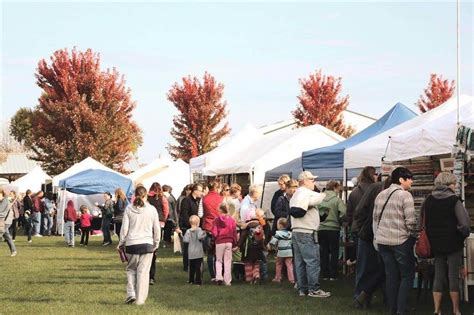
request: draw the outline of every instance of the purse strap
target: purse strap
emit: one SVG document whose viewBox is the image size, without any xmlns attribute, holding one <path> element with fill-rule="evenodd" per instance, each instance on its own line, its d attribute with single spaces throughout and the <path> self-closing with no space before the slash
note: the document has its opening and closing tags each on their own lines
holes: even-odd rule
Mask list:
<svg viewBox="0 0 474 315">
<path fill-rule="evenodd" d="M 391 192 L 384 204 L 382 209 L 381 212 L 377 225 L 377 229 L 378 229 L 383 213 L 391 197 L 396 191 L 400 190 L 402 189 L 395 189 L 395 190 Z"/>
</svg>

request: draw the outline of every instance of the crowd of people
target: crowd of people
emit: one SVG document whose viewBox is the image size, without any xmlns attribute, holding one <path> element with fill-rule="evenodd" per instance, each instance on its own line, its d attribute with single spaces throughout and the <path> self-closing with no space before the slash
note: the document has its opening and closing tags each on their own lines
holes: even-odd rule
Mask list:
<svg viewBox="0 0 474 315">
<path fill-rule="evenodd" d="M 454 314 L 459 314 L 459 296 L 460 270 L 464 240 L 470 234 L 470 218 L 460 199 L 455 195 L 456 177 L 448 172 L 442 172 L 436 177 L 434 190 L 424 201 L 420 211 L 415 210 L 413 197 L 409 191 L 414 179 L 408 168 L 398 167 L 385 179 L 372 167 L 366 167 L 361 172 L 356 186 L 348 197 L 347 208 L 341 198 L 342 185 L 336 181 L 329 181 L 321 192 L 315 185 L 316 176 L 305 170 L 295 179 L 283 174 L 278 181 L 280 189 L 275 192 L 270 205 L 271 219 L 259 205 L 263 189 L 257 185 L 251 185 L 246 196 L 242 197 L 242 187 L 235 183 L 230 185 L 217 182 L 191 184 L 185 187 L 178 198 L 173 197 L 171 186 L 153 183 L 148 191 L 141 184 L 136 187 L 134 196 L 129 201 L 121 189 L 115 190 L 115 198 L 108 192 L 104 192 L 104 203 L 99 205 L 104 247 L 112 244 L 111 229 L 112 222 L 118 239 L 117 248 L 127 260 L 127 304 L 145 304 L 150 285 L 155 283 L 157 251 L 162 240 L 167 244 L 179 241 L 183 259 L 183 270 L 187 272 L 188 284 L 203 285 L 204 257 L 211 282 L 217 285 L 232 286 L 232 281 L 243 280 L 251 284 L 264 283 L 269 277 L 268 266 L 274 253 L 275 271 L 272 281 L 281 283 L 285 277 L 301 297 L 329 298 L 332 294 L 320 288 L 322 281 L 337 281 L 339 275 L 341 230 L 348 230 L 356 246 L 348 261 L 356 264 L 353 304 L 355 308 L 370 308 L 375 291 L 380 289 L 386 305 L 392 314 L 405 314 L 409 313 L 408 298 L 413 286 L 416 266 L 424 259 L 434 264 L 435 273 L 433 286 L 434 314 L 440 314 L 442 293 L 445 288 L 449 289 Z M 12 191 L 8 197 L 0 189 L 0 217 L 4 220 L 3 236 L 10 248 L 12 257 L 16 255 L 15 240 L 18 223 L 22 225 L 30 243 L 32 236 L 51 235 L 55 223 L 55 202 L 51 195 L 40 192 L 33 196 L 28 190 L 23 198 Z M 64 214 L 64 232 L 67 245 L 73 247 L 76 227 L 80 227 L 81 245 L 87 246 L 94 217 L 86 205 L 79 206 L 79 214 L 73 201 L 68 201 Z M 422 223 L 431 244 L 432 258 L 416 258 L 414 248 Z"/>
</svg>

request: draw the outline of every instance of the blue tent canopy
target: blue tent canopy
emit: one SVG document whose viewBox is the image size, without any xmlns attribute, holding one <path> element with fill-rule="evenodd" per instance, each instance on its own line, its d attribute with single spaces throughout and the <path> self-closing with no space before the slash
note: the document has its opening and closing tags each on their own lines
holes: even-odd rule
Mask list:
<svg viewBox="0 0 474 315">
<path fill-rule="evenodd" d="M 345 149 L 356 145 L 372 137 L 373 137 L 417 116 L 417 114 L 401 103 L 397 103 L 384 115 L 378 120 L 368 127 L 350 138 L 331 146 L 325 147 L 303 152 L 302 157 L 302 168 L 306 170 L 313 170 L 317 173 L 318 170 L 336 169 L 336 170 L 331 178 L 336 179 L 342 179 L 343 173 L 339 170 L 342 170 L 344 166 L 344 153 Z"/>
<path fill-rule="evenodd" d="M 85 195 L 97 194 L 107 192 L 114 193 L 117 188 L 122 188 L 128 198 L 131 198 L 133 191 L 133 184 L 132 180 L 124 176 L 108 171 L 95 169 L 91 169 L 76 174 L 60 181 L 59 186 L 73 193 Z"/>
</svg>

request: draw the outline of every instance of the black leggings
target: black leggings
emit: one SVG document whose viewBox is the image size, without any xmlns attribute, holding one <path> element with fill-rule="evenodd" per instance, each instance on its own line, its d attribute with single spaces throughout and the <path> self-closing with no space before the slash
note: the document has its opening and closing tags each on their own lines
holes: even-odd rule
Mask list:
<svg viewBox="0 0 474 315">
<path fill-rule="evenodd" d="M 15 241 L 16 236 L 18 223 L 18 219 L 14 219 L 13 218 L 12 223 L 10 227 L 10 233 L 13 241 L 14 239 Z"/>
<path fill-rule="evenodd" d="M 190 259 L 189 262 L 189 283 L 198 284 L 202 284 L 202 268 L 203 258 L 200 258 L 196 259 Z"/>
<path fill-rule="evenodd" d="M 89 236 L 91 229 L 91 227 L 81 227 L 81 239 L 80 244 L 88 245 Z"/>
</svg>

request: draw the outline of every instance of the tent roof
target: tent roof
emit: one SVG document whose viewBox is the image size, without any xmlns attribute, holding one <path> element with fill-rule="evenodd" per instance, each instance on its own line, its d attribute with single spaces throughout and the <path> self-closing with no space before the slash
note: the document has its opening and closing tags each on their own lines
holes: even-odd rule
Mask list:
<svg viewBox="0 0 474 315">
<path fill-rule="evenodd" d="M 344 138 L 328 129 L 318 125 L 311 126 L 269 134 L 262 137 L 257 141 L 222 160 L 217 164 L 213 164 L 203 170 L 203 174 L 212 176 L 221 174 L 254 173 L 254 182 L 257 184 L 263 183 L 265 171 L 300 156 L 302 151 L 319 146 L 327 146 L 343 140 Z"/>
<path fill-rule="evenodd" d="M 80 162 L 75 164 L 65 171 L 59 174 L 54 177 L 52 182 L 53 186 L 59 186 L 59 181 L 81 172 L 85 170 L 96 169 L 105 170 L 119 175 L 123 175 L 104 165 L 92 158 L 89 157 Z"/>
<path fill-rule="evenodd" d="M 185 162 L 179 159 L 167 166 L 160 172 L 143 180 L 142 183 L 147 189 L 150 187 L 153 182 L 157 182 L 163 185 L 170 185 L 173 189 L 173 193 L 176 197 L 181 193 L 182 189 L 188 184 L 190 184 L 190 180 L 189 165 Z"/>
<path fill-rule="evenodd" d="M 20 192 L 25 192 L 28 188 L 34 192 L 41 190 L 41 185 L 45 183 L 46 181 L 52 179 L 49 175 L 44 172 L 40 166 L 36 166 L 36 167 L 32 169 L 29 173 L 23 176 L 9 184 L 15 191 Z"/>
<path fill-rule="evenodd" d="M 223 159 L 234 154 L 240 150 L 249 146 L 263 136 L 263 134 L 251 124 L 246 124 L 242 129 L 233 136 L 226 141 L 221 144 L 213 150 L 207 153 L 191 159 L 189 164 L 190 172 L 202 172 L 204 168 L 211 166 L 215 162 Z"/>
<path fill-rule="evenodd" d="M 295 178 L 298 174 L 302 172 L 302 165 L 301 156 L 300 156 L 286 163 L 266 172 L 265 175 L 265 182 L 268 182 L 277 181 L 280 176 L 284 174 L 288 174 L 291 178 Z"/>
<path fill-rule="evenodd" d="M 457 108 L 456 101 L 456 97 L 452 97 L 452 98 L 440 106 L 403 123 L 354 146 L 345 150 L 344 159 L 344 167 L 349 169 L 363 167 L 370 165 L 376 166 L 380 165 L 382 157 L 384 156 L 390 136 L 393 137 L 418 128 L 429 121 L 438 121 L 437 129 L 442 127 L 440 125 L 446 124 L 442 120 L 436 120 L 439 118 L 444 120 L 445 115 L 455 115 Z M 460 98 L 460 104 L 462 108 L 466 108 L 466 104 L 472 104 L 472 97 L 467 95 L 462 95 Z M 451 141 L 451 147 L 455 140 L 455 133 Z M 415 142 L 406 145 L 418 145 L 417 140 Z M 435 146 L 438 144 L 432 142 L 431 145 Z M 439 123 L 441 121 L 444 123 Z"/>
<path fill-rule="evenodd" d="M 397 161 L 424 156 L 438 155 L 451 153 L 456 140 L 457 126 L 457 109 L 438 117 L 434 117 L 406 132 L 393 135 L 391 139 L 387 154 L 387 159 L 393 161 Z M 469 102 L 460 104 L 460 123 L 465 126 L 472 129 L 474 128 L 474 105 L 472 97 Z"/>
<path fill-rule="evenodd" d="M 78 194 L 87 195 L 110 192 L 112 195 L 117 188 L 122 188 L 128 197 L 131 197 L 133 190 L 133 185 L 132 180 L 123 175 L 105 170 L 93 169 L 89 169 L 76 174 L 67 178 L 60 180 L 59 186 L 69 191 Z"/>
<path fill-rule="evenodd" d="M 128 175 L 129 178 L 132 179 L 135 184 L 141 183 L 148 178 L 156 175 L 165 169 L 174 162 L 171 158 L 161 158 L 161 157 L 154 160 L 148 164 Z"/>
<path fill-rule="evenodd" d="M 376 135 L 381 133 L 417 116 L 414 112 L 404 105 L 400 103 L 397 103 L 385 114 L 381 118 L 365 129 L 351 137 L 345 140 L 331 146 L 310 150 L 302 153 L 302 167 L 307 170 L 316 169 L 320 169 L 337 168 L 342 169 L 344 164 L 344 153 L 345 149 L 352 147 Z M 334 176 L 339 175 L 342 179 L 342 173 L 338 174 L 334 174 Z"/>
</svg>

